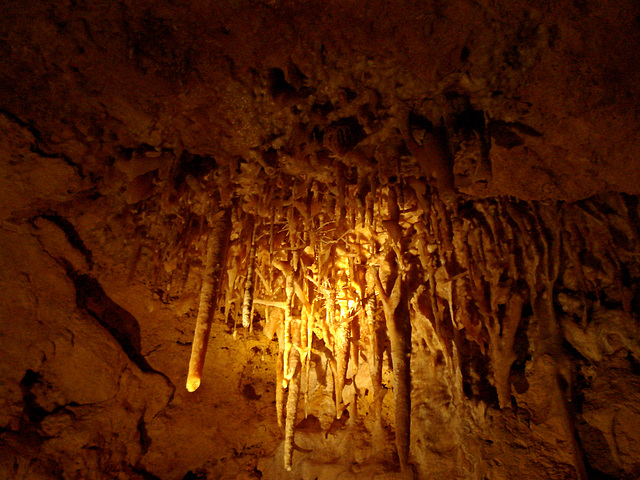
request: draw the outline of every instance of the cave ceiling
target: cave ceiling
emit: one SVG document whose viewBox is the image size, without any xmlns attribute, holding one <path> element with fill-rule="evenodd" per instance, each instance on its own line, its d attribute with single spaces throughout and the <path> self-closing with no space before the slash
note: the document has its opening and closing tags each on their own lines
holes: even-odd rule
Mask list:
<svg viewBox="0 0 640 480">
<path fill-rule="evenodd" d="M 85 178 L 107 179 L 109 167 L 151 150 L 164 153 L 164 165 L 188 155 L 212 158 L 221 168 L 239 162 L 251 166 L 278 163 L 278 173 L 295 176 L 308 165 L 293 166 L 312 152 L 335 158 L 337 152 L 323 142 L 324 132 L 346 123 L 354 127 L 349 140 L 339 151 L 355 147 L 387 177 L 397 166 L 387 157 L 404 156 L 403 168 L 410 168 L 411 155 L 401 150 L 399 134 L 409 113 L 416 138 L 435 126 L 445 128 L 458 192 L 475 196 L 510 195 L 525 199 L 581 199 L 609 189 L 634 193 L 638 186 L 635 160 L 638 93 L 637 21 L 633 7 L 602 2 L 530 6 L 525 2 L 504 4 L 464 2 L 401 3 L 374 2 L 366 8 L 352 2 L 225 2 L 182 5 L 171 2 L 71 2 L 67 4 L 4 2 L 2 106 L 11 119 L 29 127 L 43 153 L 65 157 Z"/>
<path fill-rule="evenodd" d="M 0 447 L 13 459 L 15 478 L 111 478 L 107 476 L 73 477 L 77 472 L 122 468 L 133 478 L 247 478 L 288 478 L 334 477 L 340 464 L 356 478 L 382 478 L 387 471 L 424 478 L 437 471 L 447 478 L 500 478 L 506 468 L 527 479 L 540 463 L 546 478 L 631 478 L 640 473 L 640 451 L 637 368 L 640 255 L 640 7 L 634 2 L 404 1 L 340 2 L 239 1 L 0 2 L 0 213 L 6 306 L 2 325 L 10 358 L 1 373 L 17 383 L 2 394 L 7 413 L 0 417 Z M 210 438 L 199 447 L 191 444 L 192 432 L 210 409 Z M 489 457 L 512 454 L 520 448 L 510 435 L 531 447 L 521 462 L 490 463 Z M 108 426 L 88 405 L 110 405 L 124 426 Z M 119 378 L 105 371 L 84 388 L 76 383 L 104 363 L 122 368 Z M 103 428 L 131 437 L 136 448 L 94 436 Z M 222 427 L 235 408 L 223 392 L 235 391 L 244 410 Z M 74 464 L 68 458 L 75 447 L 93 449 Z M 630 399 L 613 412 L 607 402 L 622 395 Z M 616 383 L 614 370 L 629 373 L 631 380 Z M 184 453 L 164 456 L 173 441 Z M 90 349 L 78 350 L 76 338 L 86 338 Z M 339 461 L 351 440 L 358 448 Z M 614 384 L 604 395 L 592 385 Z"/>
</svg>

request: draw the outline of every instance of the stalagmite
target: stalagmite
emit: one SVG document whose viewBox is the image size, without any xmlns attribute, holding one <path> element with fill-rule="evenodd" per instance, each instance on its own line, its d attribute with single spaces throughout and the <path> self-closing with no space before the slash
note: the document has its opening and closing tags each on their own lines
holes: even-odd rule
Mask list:
<svg viewBox="0 0 640 480">
<path fill-rule="evenodd" d="M 197 318 L 186 386 L 187 390 L 191 392 L 195 391 L 200 385 L 205 358 L 213 316 L 216 308 L 217 288 L 220 282 L 219 274 L 224 258 L 225 248 L 231 228 L 231 217 L 229 208 L 220 212 L 207 241 L 205 268 L 202 281 L 199 309 Z"/>
</svg>

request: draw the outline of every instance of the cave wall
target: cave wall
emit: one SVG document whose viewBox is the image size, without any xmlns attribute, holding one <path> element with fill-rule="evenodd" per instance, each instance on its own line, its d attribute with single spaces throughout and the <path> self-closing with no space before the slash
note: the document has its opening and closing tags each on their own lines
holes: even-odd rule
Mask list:
<svg viewBox="0 0 640 480">
<path fill-rule="evenodd" d="M 372 2 L 367 6 L 346 2 L 190 2 L 77 2 L 3 2 L 0 35 L 0 259 L 1 263 L 0 470 L 6 478 L 430 478 L 636 478 L 640 473 L 640 386 L 638 380 L 638 152 L 639 10 L 635 2 L 562 2 L 532 6 L 524 2 Z M 217 298 L 201 386 L 193 393 L 184 389 L 206 266 L 207 243 L 224 214 L 229 216 L 228 245 L 217 275 Z M 242 306 L 250 257 L 256 258 L 250 323 L 243 325 Z M 304 294 L 287 295 L 287 277 L 295 278 Z M 410 362 L 394 355 L 394 334 Z M 300 401 L 292 402 L 292 386 L 299 383 Z M 282 360 L 301 365 L 287 373 Z"/>
</svg>

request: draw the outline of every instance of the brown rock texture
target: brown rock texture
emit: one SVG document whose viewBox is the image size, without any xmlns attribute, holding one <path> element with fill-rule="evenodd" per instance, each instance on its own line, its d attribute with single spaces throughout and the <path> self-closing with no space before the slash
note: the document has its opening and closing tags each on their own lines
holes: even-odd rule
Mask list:
<svg viewBox="0 0 640 480">
<path fill-rule="evenodd" d="M 640 477 L 640 134 L 640 5 L 635 1 L 381 1 L 104 1 L 18 2 L 0 1 L 0 475 L 3 479 L 393 479 L 634 479 Z M 207 352 L 203 369 L 192 359 L 199 381 L 186 386 L 191 350 Z"/>
</svg>

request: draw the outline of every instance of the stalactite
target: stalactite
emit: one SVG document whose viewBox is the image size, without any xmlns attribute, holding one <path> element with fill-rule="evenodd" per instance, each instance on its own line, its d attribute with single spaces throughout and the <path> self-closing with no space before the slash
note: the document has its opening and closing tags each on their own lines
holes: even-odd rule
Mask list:
<svg viewBox="0 0 640 480">
<path fill-rule="evenodd" d="M 227 262 L 228 266 L 226 271 L 227 285 L 225 291 L 225 308 L 224 312 L 226 320 L 232 319 L 234 324 L 234 332 L 237 321 L 236 316 L 231 312 L 235 310 L 235 305 L 234 301 L 236 297 L 236 285 L 238 277 L 238 269 L 240 265 L 239 254 L 240 245 L 237 242 L 229 246 L 227 258 Z"/>
<path fill-rule="evenodd" d="M 292 467 L 292 461 L 294 446 L 294 427 L 296 423 L 300 384 L 300 373 L 297 362 L 294 359 L 292 367 L 296 369 L 289 384 L 289 388 L 287 400 L 285 434 L 284 457 L 284 466 L 287 471 L 291 471 Z M 293 355 L 295 358 L 296 354 Z"/>
<path fill-rule="evenodd" d="M 382 303 L 390 342 L 394 376 L 395 423 L 396 445 L 402 471 L 407 473 L 410 469 L 409 460 L 410 437 L 411 385 L 410 354 L 411 350 L 411 328 L 406 287 L 403 288 L 402 273 L 397 266 L 390 263 L 396 263 L 394 258 L 388 263 L 393 276 L 393 285 L 388 293 L 384 287 L 377 271 L 372 272 L 378 294 Z"/>
<path fill-rule="evenodd" d="M 337 307 L 336 302 L 336 293 L 333 287 L 330 286 L 325 289 L 325 300 L 326 320 L 324 324 L 324 340 L 334 357 L 335 354 L 334 341 L 334 331 L 333 329 L 335 324 L 336 310 Z"/>
<path fill-rule="evenodd" d="M 475 207 L 481 215 L 477 229 L 478 235 L 474 244 L 476 256 L 473 257 L 478 259 L 481 250 L 484 255 L 482 260 L 476 260 L 470 270 L 470 274 L 477 289 L 487 289 L 489 294 L 489 302 L 480 298 L 477 299 L 489 339 L 489 355 L 500 408 L 511 407 L 511 392 L 510 377 L 511 367 L 516 358 L 513 348 L 516 332 L 520 323 L 522 307 L 525 299 L 517 289 L 517 272 L 515 268 L 514 252 L 509 235 L 510 227 L 495 217 L 497 209 L 493 204 L 488 206 L 478 203 Z M 482 275 L 482 281 L 475 273 L 476 267 Z"/>
<path fill-rule="evenodd" d="M 576 275 L 582 298 L 583 310 L 581 318 L 581 326 L 585 329 L 587 326 L 587 304 L 585 294 L 588 290 L 587 282 L 584 271 L 583 266 L 578 254 L 580 250 L 581 237 L 575 224 L 570 224 L 563 231 L 563 247 L 574 269 Z"/>
<path fill-rule="evenodd" d="M 299 345 L 293 345 L 300 357 L 301 368 L 305 369 L 305 410 L 305 417 L 307 416 L 308 408 L 309 369 L 311 349 L 311 345 L 313 330 L 313 319 L 314 315 L 313 302 L 310 302 L 302 286 L 299 281 L 294 280 L 294 289 L 296 296 L 302 305 L 301 316 L 301 320 L 299 324 L 299 332 L 297 332 L 297 337 L 300 338 Z"/>
<path fill-rule="evenodd" d="M 535 353 L 532 360 L 537 367 L 550 370 L 551 385 L 550 400 L 560 412 L 562 427 L 569 442 L 578 479 L 584 480 L 588 478 L 581 449 L 576 439 L 572 418 L 563 385 L 559 382 L 564 381 L 570 386 L 570 375 L 563 371 L 562 365 L 566 360 L 562 345 L 562 341 L 553 303 L 553 290 L 559 274 L 561 239 L 559 233 L 559 219 L 556 213 L 544 209 L 537 213 L 536 231 L 531 231 L 532 240 L 524 239 L 526 256 L 524 264 L 525 274 L 530 292 L 531 304 L 534 316 L 538 321 Z M 525 225 L 532 230 L 532 222 L 528 222 L 525 216 L 520 216 L 520 225 Z M 512 209 L 511 213 L 517 218 L 519 214 Z M 548 225 L 550 230 L 543 229 L 542 224 Z"/>
<path fill-rule="evenodd" d="M 285 385 L 284 374 L 284 349 L 281 349 L 278 353 L 276 364 L 276 413 L 278 425 L 281 429 L 283 427 L 284 409 L 285 390 L 284 383 Z"/>
<path fill-rule="evenodd" d="M 350 323 L 350 361 L 354 371 L 353 375 L 354 379 L 358 373 L 359 369 L 360 354 L 360 324 L 362 319 L 364 319 L 364 313 L 362 309 L 357 315 Z"/>
<path fill-rule="evenodd" d="M 324 289 L 326 319 L 323 325 L 323 333 L 324 341 L 331 354 L 328 363 L 331 369 L 333 381 L 333 386 L 336 410 L 335 415 L 337 419 L 343 414 L 339 404 L 339 398 L 341 400 L 341 391 L 338 395 L 338 389 L 340 384 L 337 361 L 338 349 L 342 348 L 338 345 L 336 312 L 339 307 L 336 298 L 336 291 L 333 285 Z"/>
<path fill-rule="evenodd" d="M 452 205 L 455 197 L 453 169 L 453 161 L 448 145 L 446 132 L 443 128 L 437 127 L 425 135 L 422 146 L 415 141 L 409 121 L 408 111 L 405 117 L 401 122 L 402 137 L 407 147 L 411 153 L 416 159 L 420 168 L 427 179 L 435 178 L 440 198 L 448 204 Z"/>
<path fill-rule="evenodd" d="M 274 267 L 273 263 L 274 257 L 274 249 L 275 227 L 275 213 L 272 210 L 270 220 L 269 236 L 268 255 L 268 293 L 271 294 L 273 293 Z"/>
<path fill-rule="evenodd" d="M 290 355 L 292 348 L 292 316 L 294 285 L 293 271 L 291 267 L 290 263 L 277 260 L 274 260 L 273 263 L 283 274 L 285 278 L 285 290 L 286 298 L 285 305 L 283 337 L 284 339 L 283 366 L 283 380 L 282 384 L 285 389 L 293 373 L 290 369 Z"/>
<path fill-rule="evenodd" d="M 350 345 L 350 324 L 348 320 L 341 312 L 340 318 L 334 326 L 334 354 L 336 367 L 335 372 L 336 418 L 340 420 L 345 406 L 343 399 L 343 391 L 345 383 L 349 359 Z"/>
<path fill-rule="evenodd" d="M 376 306 L 375 296 L 372 289 L 371 293 L 366 302 L 366 309 L 365 311 L 366 319 L 369 330 L 370 345 L 369 346 L 370 352 L 369 369 L 370 369 L 374 400 L 373 405 L 373 413 L 375 418 L 381 422 L 381 414 L 382 404 L 386 391 L 382 385 L 382 371 L 383 367 L 382 363 L 383 357 L 383 341 L 384 326 L 376 319 L 375 312 L 375 304 Z"/>
<path fill-rule="evenodd" d="M 601 207 L 587 203 L 573 211 L 576 218 L 588 218 L 590 223 L 565 219 L 549 206 L 497 198 L 455 202 L 455 192 L 428 162 L 441 161 L 446 144 L 430 145 L 438 135 L 428 134 L 422 146 L 414 141 L 412 155 L 429 167 L 416 179 L 405 176 L 405 171 L 417 172 L 417 164 L 392 157 L 388 171 L 400 176 L 395 180 L 335 158 L 327 159 L 325 176 L 291 180 L 290 175 L 274 172 L 268 209 L 247 208 L 245 214 L 259 216 L 251 233 L 251 245 L 233 236 L 227 260 L 225 310 L 226 316 L 239 309 L 242 292 L 242 325 L 251 325 L 253 304 L 259 317 L 276 318 L 279 349 L 276 361 L 276 416 L 285 436 L 284 466 L 292 469 L 294 429 L 301 390 L 304 396 L 304 416 L 317 415 L 314 395 L 332 395 L 336 420 L 342 428 L 381 427 L 386 420 L 384 376 L 390 366 L 393 374 L 396 448 L 402 471 L 410 473 L 412 341 L 416 350 L 429 352 L 435 365 L 426 377 L 445 382 L 446 415 L 472 404 L 506 409 L 532 402 L 522 384 L 510 384 L 521 373 L 545 364 L 556 383 L 551 394 L 555 416 L 561 411 L 562 434 L 566 433 L 578 471 L 584 470 L 568 406 L 570 395 L 562 381 L 569 383 L 561 325 L 574 325 L 574 312 L 581 308 L 586 329 L 591 299 L 571 291 L 573 303 L 567 318 L 555 318 L 556 283 L 567 277 L 578 291 L 598 291 L 597 297 L 616 290 L 614 301 L 624 301 L 623 309 L 631 309 L 632 299 L 621 275 L 604 285 L 602 277 L 623 268 L 625 256 L 637 253 L 614 250 L 622 235 L 632 235 L 621 226 L 614 235 Z M 597 250 L 597 269 L 585 261 L 584 251 Z M 515 339 L 518 332 L 529 336 L 529 350 Z M 371 378 L 370 388 L 361 377 L 366 360 Z M 560 253 L 573 270 L 568 273 L 559 269 Z M 436 178 L 437 190 L 424 182 L 424 176 Z M 357 417 L 357 407 L 369 409 L 370 416 Z M 244 287 L 239 280 L 241 267 L 247 271 Z M 627 220 L 632 215 L 613 200 Z M 357 185 L 349 178 L 358 169 Z M 382 363 L 386 349 L 390 365 Z M 414 387 L 432 391 L 439 386 Z M 426 158 L 427 154 L 441 155 L 441 159 Z"/>
<path fill-rule="evenodd" d="M 561 219 L 557 213 L 548 208 L 542 208 L 538 215 L 542 219 L 540 223 L 549 227 L 549 234 L 541 232 L 543 262 L 539 277 L 543 290 L 537 297 L 534 313 L 541 313 L 545 317 L 538 317 L 541 324 L 540 332 L 543 339 L 543 344 L 539 346 L 534 361 L 538 360 L 541 355 L 550 354 L 553 363 L 555 395 L 560 406 L 564 429 L 570 444 L 575 467 L 579 480 L 586 480 L 588 477 L 581 448 L 577 439 L 572 415 L 565 389 L 561 382 L 566 382 L 567 387 L 571 385 L 571 376 L 566 367 L 567 361 L 561 332 L 556 316 L 553 291 L 559 275 L 560 267 L 561 236 L 559 235 Z"/>
<path fill-rule="evenodd" d="M 288 384 L 288 389 L 286 409 L 284 452 L 284 466 L 287 471 L 291 471 L 294 445 L 294 429 L 297 419 L 297 412 L 300 388 L 301 365 L 299 349 L 301 345 L 300 330 L 300 323 L 297 321 L 292 321 L 292 336 L 291 341 L 294 347 L 290 353 L 290 362 L 291 375 Z"/>
<path fill-rule="evenodd" d="M 287 211 L 287 225 L 289 236 L 289 244 L 292 254 L 290 260 L 291 267 L 294 273 L 298 270 L 298 267 L 300 255 L 298 243 L 298 218 L 296 214 L 296 208 L 290 207 Z"/>
<path fill-rule="evenodd" d="M 372 187 L 372 191 L 368 192 L 365 197 L 364 228 L 373 229 L 374 227 L 374 222 L 375 218 L 374 213 L 374 193 Z"/>
<path fill-rule="evenodd" d="M 186 386 L 188 391 L 194 392 L 200 385 L 213 314 L 216 308 L 217 288 L 219 284 L 219 272 L 224 258 L 225 248 L 231 229 L 231 217 L 229 209 L 225 209 L 219 214 L 210 234 L 207 243 L 205 270 L 203 275 L 198 316 L 197 318 Z"/>
<path fill-rule="evenodd" d="M 312 335 L 313 335 L 313 315 L 308 314 L 306 311 L 302 314 L 304 318 L 300 328 L 301 344 L 301 352 L 304 356 L 304 360 L 302 362 L 305 374 L 304 390 L 305 408 L 305 418 L 308 418 L 309 406 L 310 375 Z"/>
<path fill-rule="evenodd" d="M 248 264 L 244 292 L 242 314 L 242 324 L 244 328 L 249 328 L 251 324 L 251 316 L 253 305 L 253 297 L 254 283 L 253 279 L 255 260 L 255 226 L 252 227 L 251 240 L 251 245 L 248 256 Z"/>
<path fill-rule="evenodd" d="M 291 338 L 292 308 L 293 295 L 292 294 L 293 289 L 292 284 L 292 276 L 288 276 L 286 280 L 286 292 L 287 298 L 286 303 L 284 325 L 284 332 L 283 330 L 284 340 L 283 367 L 284 376 L 283 379 L 283 387 L 287 386 L 292 374 L 290 361 L 292 346 Z"/>
<path fill-rule="evenodd" d="M 502 322 L 496 321 L 487 327 L 490 339 L 490 349 L 489 354 L 491 359 L 494 372 L 495 387 L 497 391 L 500 408 L 508 408 L 511 404 L 511 387 L 509 379 L 512 364 L 517 358 L 513 350 L 513 345 L 517 329 L 521 320 L 522 310 L 524 299 L 522 295 L 515 291 L 506 303 L 506 309 Z"/>
</svg>

